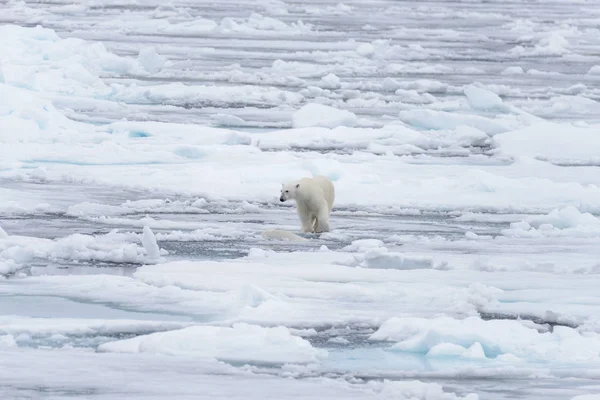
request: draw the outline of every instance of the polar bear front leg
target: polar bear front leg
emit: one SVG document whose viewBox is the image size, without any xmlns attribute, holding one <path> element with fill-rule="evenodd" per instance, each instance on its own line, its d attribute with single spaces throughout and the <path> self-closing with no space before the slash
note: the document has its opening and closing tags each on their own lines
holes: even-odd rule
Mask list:
<svg viewBox="0 0 600 400">
<path fill-rule="evenodd" d="M 314 230 L 314 221 L 310 216 L 302 214 L 298 214 L 300 215 L 301 225 L 301 231 L 305 233 L 312 233 Z"/>
<path fill-rule="evenodd" d="M 297 202 L 297 211 L 300 219 L 301 225 L 301 231 L 307 233 L 313 232 L 313 226 L 314 221 L 313 221 L 306 205 L 300 202 Z"/>
</svg>

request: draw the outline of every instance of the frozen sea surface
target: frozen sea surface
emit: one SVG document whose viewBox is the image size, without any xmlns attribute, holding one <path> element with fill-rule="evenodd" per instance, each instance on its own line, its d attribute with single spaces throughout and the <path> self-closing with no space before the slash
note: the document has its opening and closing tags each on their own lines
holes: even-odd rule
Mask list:
<svg viewBox="0 0 600 400">
<path fill-rule="evenodd" d="M 4 399 L 324 398 L 331 399 L 568 399 L 600 393 L 600 73 L 600 5 L 592 1 L 302 1 L 172 1 L 8 1 L 0 5 L 0 396 Z M 278 201 L 281 182 L 318 174 L 327 175 L 337 187 L 331 233 L 301 234 L 294 205 Z"/>
</svg>

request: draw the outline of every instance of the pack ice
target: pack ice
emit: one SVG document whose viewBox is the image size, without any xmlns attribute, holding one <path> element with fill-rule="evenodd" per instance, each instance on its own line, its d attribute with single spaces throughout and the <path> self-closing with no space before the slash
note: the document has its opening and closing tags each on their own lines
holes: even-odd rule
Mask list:
<svg viewBox="0 0 600 400">
<path fill-rule="evenodd" d="M 597 399 L 600 385 L 600 135 L 598 5 L 592 2 L 448 2 L 239 0 L 235 5 L 175 0 L 171 2 L 113 0 L 102 2 L 46 3 L 14 0 L 0 4 L 0 298 L 0 397 L 4 398 L 257 399 L 321 398 L 326 399 Z M 281 183 L 318 175 L 327 176 L 336 186 L 331 232 L 319 234 L 301 233 L 293 204 L 278 202 Z"/>
</svg>

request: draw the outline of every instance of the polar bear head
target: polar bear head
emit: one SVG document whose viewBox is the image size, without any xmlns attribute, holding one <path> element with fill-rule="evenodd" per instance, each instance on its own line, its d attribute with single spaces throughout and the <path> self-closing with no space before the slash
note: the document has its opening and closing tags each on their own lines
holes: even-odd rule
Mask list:
<svg viewBox="0 0 600 400">
<path fill-rule="evenodd" d="M 300 184 L 296 182 L 286 184 L 282 184 L 280 199 L 281 203 L 291 199 L 296 199 L 297 191 L 298 187 L 299 189 Z"/>
</svg>

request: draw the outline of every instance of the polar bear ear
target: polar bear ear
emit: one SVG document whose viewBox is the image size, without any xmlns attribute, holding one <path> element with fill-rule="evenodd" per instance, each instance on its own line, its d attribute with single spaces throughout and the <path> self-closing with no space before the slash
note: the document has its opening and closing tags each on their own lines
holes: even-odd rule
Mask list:
<svg viewBox="0 0 600 400">
<path fill-rule="evenodd" d="M 297 183 L 296 188 L 299 188 L 299 184 L 298 185 Z"/>
</svg>

